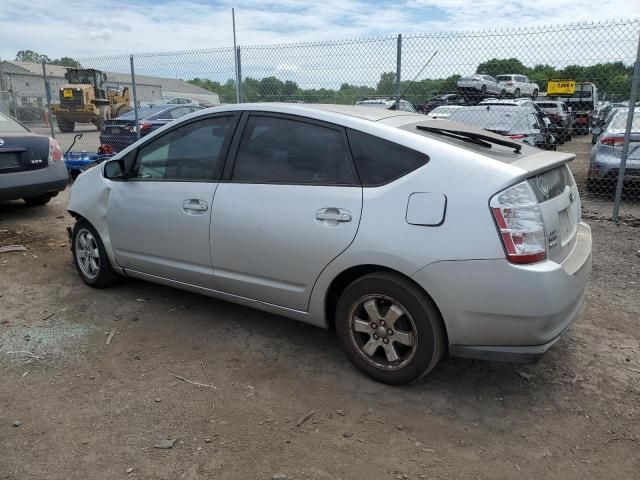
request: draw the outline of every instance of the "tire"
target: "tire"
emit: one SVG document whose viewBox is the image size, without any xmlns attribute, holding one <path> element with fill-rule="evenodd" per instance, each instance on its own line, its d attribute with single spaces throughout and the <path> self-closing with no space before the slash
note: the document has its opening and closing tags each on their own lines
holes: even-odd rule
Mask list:
<svg viewBox="0 0 640 480">
<path fill-rule="evenodd" d="M 446 344 L 443 323 L 439 312 L 428 296 L 415 284 L 398 274 L 386 272 L 375 272 L 357 279 L 347 287 L 339 298 L 336 310 L 336 331 L 340 345 L 356 367 L 371 378 L 380 382 L 394 385 L 403 384 L 418 380 L 427 374 L 438 364 L 444 353 Z"/>
<path fill-rule="evenodd" d="M 47 194 L 43 195 L 42 195 L 35 197 L 31 197 L 25 198 L 23 199 L 28 206 L 42 206 L 46 204 L 51 200 L 52 196 Z"/>
<path fill-rule="evenodd" d="M 485 95 L 487 91 L 487 87 L 486 85 L 482 85 L 481 90 L 480 88 L 480 93 L 483 95 Z"/>
<path fill-rule="evenodd" d="M 533 99 L 537 98 L 539 92 L 536 88 L 533 92 L 532 96 L 532 100 Z"/>
<path fill-rule="evenodd" d="M 75 267 L 84 283 L 93 288 L 105 288 L 118 282 L 122 278 L 112 267 L 100 237 L 94 228 L 85 219 L 80 219 L 76 223 L 73 229 L 72 236 L 72 254 Z"/>
<path fill-rule="evenodd" d="M 519 88 L 516 88 L 515 92 L 514 90 L 514 98 L 518 98 L 520 97 L 520 93 L 521 93 Z"/>
<path fill-rule="evenodd" d="M 502 99 L 506 97 L 507 93 L 506 94 L 506 90 L 503 89 L 498 97 Z"/>
<path fill-rule="evenodd" d="M 75 122 L 64 119 L 58 118 L 57 121 L 58 127 L 61 133 L 70 133 L 74 131 L 75 129 Z"/>
</svg>

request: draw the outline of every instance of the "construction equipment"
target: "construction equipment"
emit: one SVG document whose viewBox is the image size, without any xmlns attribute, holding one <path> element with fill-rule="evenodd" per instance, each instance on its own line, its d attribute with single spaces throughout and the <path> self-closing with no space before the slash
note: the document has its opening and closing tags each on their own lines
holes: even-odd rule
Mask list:
<svg viewBox="0 0 640 480">
<path fill-rule="evenodd" d="M 129 89 L 127 87 L 119 88 L 106 85 L 107 78 L 106 74 L 98 70 L 92 69 L 66 68 L 65 79 L 69 83 L 60 88 L 59 93 L 60 103 L 52 105 L 52 113 L 56 117 L 59 130 L 66 133 L 74 131 L 76 123 L 93 123 L 100 132 L 104 120 L 116 117 L 131 110 Z"/>
</svg>

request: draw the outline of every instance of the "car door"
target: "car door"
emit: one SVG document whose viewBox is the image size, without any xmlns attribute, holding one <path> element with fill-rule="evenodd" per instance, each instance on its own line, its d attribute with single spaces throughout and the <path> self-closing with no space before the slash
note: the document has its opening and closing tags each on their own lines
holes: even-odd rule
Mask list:
<svg viewBox="0 0 640 480">
<path fill-rule="evenodd" d="M 211 207 L 236 119 L 233 114 L 222 114 L 215 116 L 201 118 L 179 125 L 159 136 L 151 139 L 137 149 L 129 178 L 125 181 L 114 181 L 108 201 L 107 223 L 111 241 L 117 263 L 125 269 L 196 285 L 214 288 L 213 270 L 210 253 L 210 229 Z"/>
<path fill-rule="evenodd" d="M 487 90 L 488 92 L 500 94 L 502 90 L 502 86 L 498 84 L 496 79 L 493 77 L 485 74 L 484 78 L 486 81 L 487 86 Z"/>
<path fill-rule="evenodd" d="M 353 241 L 359 224 L 362 202 L 362 189 L 357 179 L 343 128 L 299 117 L 245 112 L 230 154 L 234 159 L 225 169 L 224 182 L 219 186 L 214 199 L 212 229 L 212 254 L 216 283 L 221 291 L 301 311 L 306 311 L 311 290 L 321 271 Z"/>
</svg>

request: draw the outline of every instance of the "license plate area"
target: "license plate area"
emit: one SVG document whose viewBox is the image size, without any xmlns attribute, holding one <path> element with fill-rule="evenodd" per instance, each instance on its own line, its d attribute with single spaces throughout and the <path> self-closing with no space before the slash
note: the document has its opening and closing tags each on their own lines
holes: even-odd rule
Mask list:
<svg viewBox="0 0 640 480">
<path fill-rule="evenodd" d="M 0 170 L 14 170 L 22 168 L 21 159 L 21 154 L 18 152 L 0 152 Z"/>
<path fill-rule="evenodd" d="M 110 128 L 110 133 L 114 135 L 115 135 L 119 134 L 121 129 L 116 127 L 114 128 Z"/>
</svg>

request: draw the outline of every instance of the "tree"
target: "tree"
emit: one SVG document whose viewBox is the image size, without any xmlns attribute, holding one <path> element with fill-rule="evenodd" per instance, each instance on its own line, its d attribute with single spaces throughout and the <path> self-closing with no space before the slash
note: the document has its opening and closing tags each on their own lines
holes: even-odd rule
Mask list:
<svg viewBox="0 0 640 480">
<path fill-rule="evenodd" d="M 32 50 L 22 50 L 17 52 L 15 60 L 18 61 L 29 62 L 40 63 L 44 60 L 46 64 L 51 62 L 49 57 L 45 55 L 42 55 Z"/>
<path fill-rule="evenodd" d="M 17 61 L 38 63 L 42 63 L 43 61 L 48 64 L 63 66 L 67 67 L 80 68 L 81 66 L 80 62 L 70 57 L 64 57 L 57 59 L 52 60 L 46 55 L 40 54 L 32 50 L 22 50 L 17 53 L 15 59 Z"/>
<path fill-rule="evenodd" d="M 476 70 L 477 73 L 482 74 L 489 75 L 495 78 L 497 75 L 504 74 L 521 74 L 526 75 L 525 71 L 529 70 L 521 61 L 515 58 L 501 59 L 495 58 L 479 64 Z"/>
</svg>

